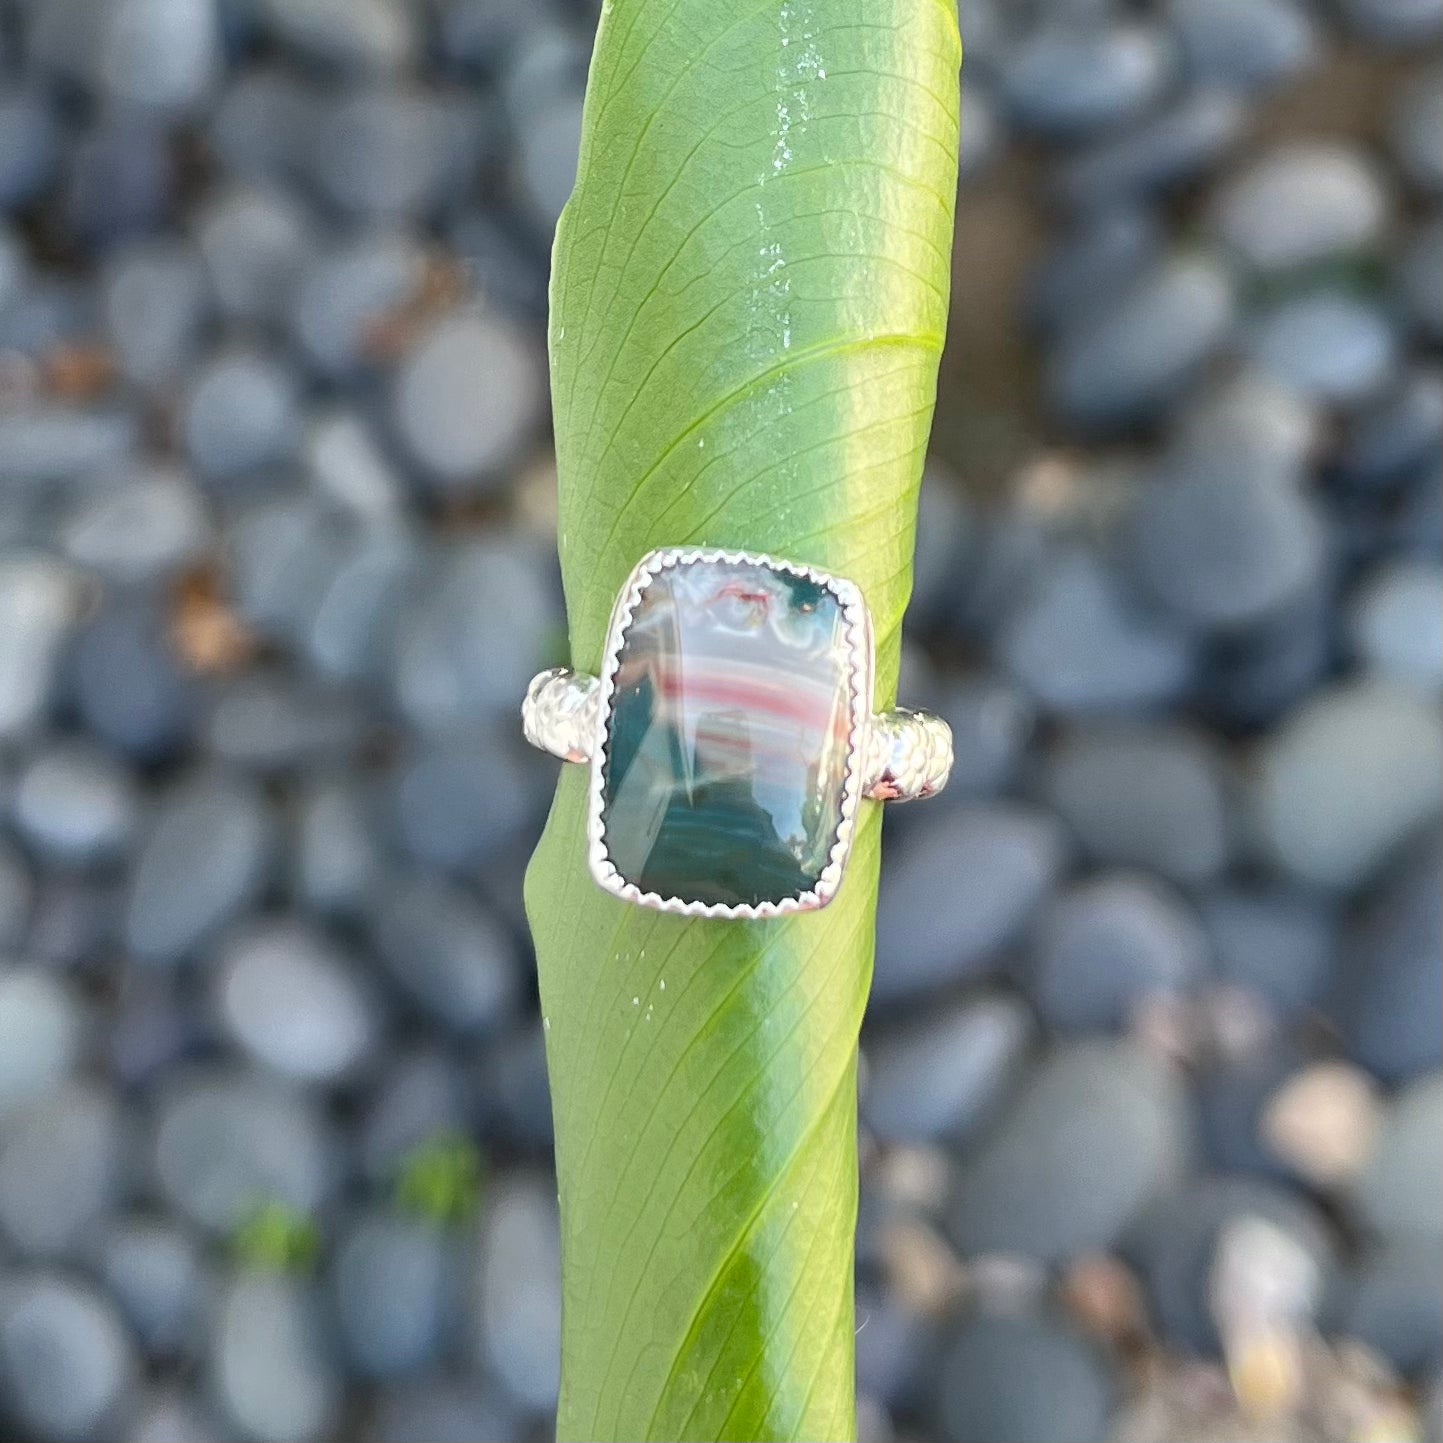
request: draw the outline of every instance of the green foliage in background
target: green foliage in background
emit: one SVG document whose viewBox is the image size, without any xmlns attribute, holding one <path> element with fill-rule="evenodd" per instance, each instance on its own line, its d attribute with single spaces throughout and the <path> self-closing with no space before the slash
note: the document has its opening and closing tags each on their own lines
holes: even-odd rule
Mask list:
<svg viewBox="0 0 1443 1443">
<path fill-rule="evenodd" d="M 691 543 L 753 548 L 819 564 L 861 583 L 877 623 L 879 706 L 891 698 L 910 572 L 915 506 L 946 319 L 955 173 L 959 45 L 951 0 L 608 0 L 593 56 L 577 185 L 557 233 L 552 284 L 551 359 L 560 494 L 559 537 L 575 666 L 597 670 L 611 601 L 638 556 L 654 546 Z M 564 1313 L 561 1439 L 841 1439 L 854 1431 L 852 1254 L 856 1204 L 856 1055 L 870 974 L 881 809 L 866 803 L 842 892 L 822 913 L 758 923 L 681 919 L 627 906 L 596 888 L 585 869 L 585 768 L 566 767 L 528 882 L 555 1115 L 562 1224 Z"/>
<path fill-rule="evenodd" d="M 258 1203 L 236 1229 L 232 1238 L 232 1250 L 239 1267 L 253 1271 L 304 1275 L 313 1269 L 320 1253 L 320 1231 L 313 1217 L 281 1201 L 270 1200 Z"/>
</svg>

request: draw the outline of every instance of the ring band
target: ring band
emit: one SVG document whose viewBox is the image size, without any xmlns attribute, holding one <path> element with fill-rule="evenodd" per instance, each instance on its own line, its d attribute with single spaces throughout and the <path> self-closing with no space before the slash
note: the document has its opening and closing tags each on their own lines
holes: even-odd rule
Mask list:
<svg viewBox="0 0 1443 1443">
<path fill-rule="evenodd" d="M 933 713 L 905 708 L 872 713 L 873 642 L 870 614 L 856 584 L 813 567 L 750 552 L 669 548 L 645 555 L 621 590 L 612 614 L 600 677 L 554 667 L 533 678 L 522 705 L 523 730 L 529 743 L 566 761 L 589 765 L 588 861 L 593 876 L 608 892 L 641 905 L 692 916 L 761 918 L 820 908 L 836 894 L 850 849 L 855 812 L 861 798 L 904 801 L 930 797 L 945 785 L 953 759 L 950 728 Z"/>
</svg>

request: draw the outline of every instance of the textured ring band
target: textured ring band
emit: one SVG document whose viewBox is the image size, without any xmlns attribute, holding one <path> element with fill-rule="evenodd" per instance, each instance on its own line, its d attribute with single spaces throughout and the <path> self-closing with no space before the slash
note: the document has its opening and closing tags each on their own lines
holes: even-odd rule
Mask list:
<svg viewBox="0 0 1443 1443">
<path fill-rule="evenodd" d="M 588 862 L 597 883 L 628 901 L 688 915 L 756 918 L 822 907 L 840 885 L 861 798 L 907 801 L 931 796 L 945 785 L 952 761 L 951 729 L 937 716 L 909 708 L 872 713 L 873 642 L 870 615 L 855 584 L 802 564 L 736 551 L 665 549 L 644 556 L 617 597 L 599 677 L 554 667 L 532 679 L 521 710 L 527 741 L 565 760 L 589 765 Z"/>
</svg>

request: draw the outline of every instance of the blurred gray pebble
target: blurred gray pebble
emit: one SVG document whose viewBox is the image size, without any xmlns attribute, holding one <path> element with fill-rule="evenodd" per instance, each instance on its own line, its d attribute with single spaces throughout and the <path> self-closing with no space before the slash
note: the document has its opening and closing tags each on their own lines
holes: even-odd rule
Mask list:
<svg viewBox="0 0 1443 1443">
<path fill-rule="evenodd" d="M 137 417 L 132 412 L 110 408 L 84 408 L 44 402 L 24 408 L 0 412 L 0 484 L 19 482 L 54 483 L 117 463 L 134 449 L 138 435 Z"/>
<path fill-rule="evenodd" d="M 5 620 L 0 629 L 0 741 L 13 742 L 38 724 L 51 701 L 63 645 L 79 617 L 84 592 L 78 573 L 42 554 L 14 552 L 0 558 L 0 614 Z"/>
<path fill-rule="evenodd" d="M 287 628 L 305 622 L 304 648 L 315 669 L 323 676 L 340 681 L 370 680 L 380 671 L 393 641 L 395 614 L 430 556 L 408 529 L 375 526 L 347 540 L 319 580 L 318 590 L 296 587 L 295 609 L 281 618 Z M 277 574 L 274 579 L 286 595 L 286 579 Z M 255 555 L 258 566 L 265 566 L 264 549 Z"/>
<path fill-rule="evenodd" d="M 1420 368 L 1407 374 L 1397 386 L 1370 406 L 1352 416 L 1337 461 L 1342 480 L 1359 490 L 1393 488 L 1419 469 L 1437 470 L 1437 463 L 1443 455 L 1443 372 L 1433 368 Z"/>
<path fill-rule="evenodd" d="M 1443 68 L 1435 66 L 1415 76 L 1404 90 L 1394 107 L 1389 132 L 1393 150 L 1405 175 L 1419 190 L 1432 195 L 1443 193 Z"/>
<path fill-rule="evenodd" d="M 342 778 L 323 778 L 307 786 L 297 801 L 295 823 L 295 886 L 300 899 L 321 912 L 352 913 L 362 909 L 381 875 L 383 864 L 374 809 L 364 789 Z"/>
<path fill-rule="evenodd" d="M 129 1087 L 144 1087 L 212 1041 L 209 1024 L 184 1005 L 191 999 L 176 987 L 173 975 L 150 972 L 129 979 L 107 1016 L 104 1037 L 106 1062 L 119 1083 Z"/>
<path fill-rule="evenodd" d="M 551 660 L 548 650 L 559 623 L 559 609 L 549 573 L 531 544 L 489 537 L 442 551 L 427 574 L 426 584 L 403 604 L 397 627 L 392 673 L 397 702 L 408 719 L 423 732 L 465 727 L 492 716 L 510 718 L 532 675 Z"/>
<path fill-rule="evenodd" d="M 34 894 L 33 880 L 23 857 L 8 841 L 0 840 L 0 955 L 13 953 L 27 930 Z"/>
<path fill-rule="evenodd" d="M 373 900 L 370 916 L 370 930 L 374 946 L 396 985 L 436 1021 L 462 1034 L 490 1031 L 510 1016 L 518 1000 L 519 982 L 517 961 L 509 938 L 471 892 L 439 878 L 419 875 L 390 880 Z"/>
<path fill-rule="evenodd" d="M 95 1085 L 75 1083 L 51 1093 L 7 1119 L 0 1134 L 0 1231 L 20 1255 L 35 1257 L 74 1256 L 121 1197 L 130 1148 L 118 1101 Z"/>
<path fill-rule="evenodd" d="M 1111 303 L 1139 272 L 1153 265 L 1160 258 L 1164 231 L 1154 211 L 1137 205 L 1105 206 L 1084 214 L 1050 246 L 1031 277 L 1030 314 L 1036 327 L 1050 333 L 1081 314 Z"/>
<path fill-rule="evenodd" d="M 1366 40 L 1403 49 L 1427 42 L 1443 35 L 1443 4 L 1438 0 L 1340 0 L 1339 7 L 1347 24 L 1359 35 Z"/>
<path fill-rule="evenodd" d="M 1023 692 L 1000 678 L 978 674 L 948 683 L 931 698 L 933 707 L 953 729 L 954 762 L 947 786 L 959 797 L 995 797 L 1012 783 L 1036 724 L 1035 708 Z"/>
<path fill-rule="evenodd" d="M 1390 202 L 1379 172 L 1365 153 L 1334 143 L 1310 141 L 1292 143 L 1265 154 L 1219 187 L 1208 212 L 1208 223 L 1216 237 L 1249 265 L 1263 272 L 1283 271 L 1350 254 L 1378 244 L 1389 218 Z"/>
<path fill-rule="evenodd" d="M 958 572 L 971 552 L 975 524 L 973 503 L 960 479 L 947 467 L 931 459 L 925 464 L 919 493 L 912 576 L 912 593 L 908 603 L 908 620 L 926 626 L 940 619 L 957 585 Z"/>
<path fill-rule="evenodd" d="M 403 532 L 404 483 L 365 419 L 357 412 L 339 409 L 318 414 L 308 423 L 302 449 L 303 461 L 319 492 L 358 520 L 392 526 Z"/>
<path fill-rule="evenodd" d="M 1371 680 L 1351 680 L 1322 689 L 1296 709 L 1257 749 L 1253 804 L 1259 836 L 1278 863 L 1299 881 L 1326 888 L 1350 889 L 1366 881 L 1404 837 L 1440 813 L 1437 782 L 1443 765 L 1443 729 L 1434 707 L 1422 699 Z"/>
<path fill-rule="evenodd" d="M 243 177 L 276 179 L 297 177 L 305 170 L 307 143 L 313 127 L 318 106 L 316 93 L 305 77 L 286 67 L 259 65 L 242 71 L 229 83 L 212 117 L 208 133 L 209 142 L 228 171 Z"/>
<path fill-rule="evenodd" d="M 1278 1093 L 1314 1059 L 1283 1032 L 1269 1037 L 1267 1045 L 1204 1057 L 1194 1070 L 1192 1092 L 1200 1148 L 1205 1168 L 1219 1172 L 1255 1175 L 1285 1182 L 1297 1180 L 1293 1160 L 1280 1156 L 1262 1122 Z M 1224 1013 L 1233 999 L 1220 999 Z M 1247 1016 L 1245 1003 L 1241 1015 Z"/>
<path fill-rule="evenodd" d="M 137 1406 L 134 1424 L 123 1438 L 123 1443 L 226 1443 L 224 1433 L 204 1405 L 184 1393 L 158 1389 Z"/>
<path fill-rule="evenodd" d="M 341 1408 L 341 1380 L 329 1355 L 318 1302 L 305 1281 L 264 1273 L 243 1273 L 233 1278 L 223 1289 L 214 1320 L 208 1371 L 211 1390 L 236 1431 L 245 1439 L 309 1443 L 332 1433 Z"/>
<path fill-rule="evenodd" d="M 1003 620 L 994 642 L 1000 662 L 1046 712 L 1069 716 L 1155 708 L 1174 700 L 1188 688 L 1195 667 L 1194 647 L 1189 635 L 1167 618 L 1147 612 L 1102 561 L 1088 550 L 1073 548 L 1060 556 Z"/>
<path fill-rule="evenodd" d="M 985 974 L 997 965 L 999 953 L 1015 940 L 1058 876 L 1067 858 L 1061 827 L 1049 815 L 1014 803 L 996 802 L 949 811 L 915 824 L 903 846 L 896 847 L 888 875 L 883 879 L 878 907 L 878 946 L 872 996 L 879 1005 L 899 1002 L 940 990 L 957 981 Z"/>
<path fill-rule="evenodd" d="M 1437 881 L 1443 866 L 1443 837 L 1435 830 L 1407 848 L 1348 924 L 1340 954 L 1336 990 L 1330 1007 L 1348 1053 L 1384 1082 L 1394 1084 L 1443 1065 L 1443 1037 L 1435 1023 L 1433 1002 L 1443 989 L 1443 899 Z"/>
<path fill-rule="evenodd" d="M 1152 1311 L 1164 1341 L 1183 1351 L 1217 1356 L 1221 1348 L 1212 1305 L 1212 1277 L 1220 1238 L 1226 1229 L 1250 1218 L 1269 1225 L 1299 1249 L 1325 1282 L 1335 1264 L 1334 1242 L 1322 1215 L 1298 1193 L 1262 1178 L 1222 1175 L 1193 1179 L 1150 1211 L 1126 1245 L 1144 1278 Z M 1246 1326 L 1252 1319 L 1240 1316 L 1236 1326 Z"/>
<path fill-rule="evenodd" d="M 543 380 L 531 345 L 521 332 L 495 316 L 468 312 L 444 318 L 422 337 L 397 370 L 392 397 L 392 414 L 402 441 L 436 486 L 447 493 L 490 489 L 498 473 L 517 462 L 537 432 L 544 402 Z"/>
<path fill-rule="evenodd" d="M 402 70 L 414 59 L 419 40 L 413 9 L 401 0 L 258 0 L 256 7 L 264 23 L 280 43 L 300 55 L 351 74 L 385 74 Z"/>
<path fill-rule="evenodd" d="M 87 1018 L 79 995 L 66 979 L 31 966 L 0 966 L 0 1119 L 48 1094 L 80 1061 L 86 1038 Z"/>
<path fill-rule="evenodd" d="M 265 323 L 278 322 L 292 312 L 298 280 L 317 247 L 312 220 L 295 197 L 274 187 L 242 182 L 216 193 L 202 206 L 195 219 L 195 234 L 221 314 L 233 321 Z"/>
<path fill-rule="evenodd" d="M 336 1181 L 338 1161 L 327 1121 L 307 1099 L 283 1084 L 259 1074 L 220 1069 L 177 1075 L 166 1087 L 155 1110 L 150 1159 L 162 1194 L 183 1215 L 207 1231 L 224 1236 L 233 1233 L 261 1205 L 276 1203 L 305 1216 L 314 1215 L 326 1204 Z"/>
<path fill-rule="evenodd" d="M 554 1146 L 554 1128 L 546 1058 L 545 1033 L 539 1019 L 533 1019 L 503 1035 L 483 1058 L 479 1073 L 479 1089 L 484 1092 L 489 1124 L 509 1145 L 525 1152 L 546 1153 Z"/>
<path fill-rule="evenodd" d="M 1174 401 L 1231 331 L 1235 314 L 1233 284 L 1225 269 L 1208 258 L 1176 256 L 1140 273 L 1114 304 L 1095 316 L 1084 316 L 1060 335 L 1046 357 L 1044 384 L 1048 400 L 1063 421 L 1088 429 L 1102 429 L 1149 419 Z"/>
<path fill-rule="evenodd" d="M 305 642 L 327 592 L 353 543 L 350 530 L 333 510 L 307 493 L 288 493 L 245 509 L 232 519 L 227 538 L 228 581 L 240 618 L 271 637 L 294 646 Z"/>
<path fill-rule="evenodd" d="M 1118 123 L 1140 112 L 1159 96 L 1172 77 L 1176 57 L 1168 34 L 1160 28 L 1139 23 L 1086 25 L 1058 23 L 1039 27 L 1016 44 L 1001 66 L 1003 92 L 1013 119 L 1020 128 L 1055 137 L 1068 137 Z"/>
<path fill-rule="evenodd" d="M 353 694 L 319 685 L 277 670 L 255 669 L 218 687 L 205 734 L 209 748 L 218 761 L 262 772 L 283 772 L 344 763 L 358 752 L 364 740 L 368 722 Z"/>
<path fill-rule="evenodd" d="M 1060 1046 L 1031 1073 L 992 1130 L 964 1160 L 948 1217 L 951 1234 L 964 1253 L 1018 1253 L 1047 1264 L 1111 1248 L 1140 1213 L 1181 1172 L 1189 1152 L 1187 1109 L 1181 1082 L 1170 1068 L 1129 1041 L 1110 1042 L 1093 1039 Z"/>
<path fill-rule="evenodd" d="M 583 94 L 579 90 L 559 96 L 529 114 L 516 132 L 516 185 L 523 208 L 539 231 L 546 236 L 551 233 L 571 192 L 574 183 L 580 144 Z"/>
<path fill-rule="evenodd" d="M 259 349 L 236 346 L 213 355 L 197 369 L 187 390 L 181 424 L 187 452 L 203 474 L 220 482 L 233 481 L 263 468 L 277 466 L 293 457 L 299 440 L 299 401 L 295 376 L 281 360 Z"/>
<path fill-rule="evenodd" d="M 1223 756 L 1207 737 L 1181 726 L 1122 723 L 1076 731 L 1064 736 L 1043 761 L 1041 794 L 1073 831 L 1085 855 L 1096 864 L 1150 869 L 1185 887 L 1206 882 L 1219 875 L 1227 863 L 1230 846 L 1230 819 Z"/>
<path fill-rule="evenodd" d="M 1185 94 L 1157 114 L 1147 116 L 1117 134 L 1102 137 L 1063 162 L 1054 177 L 1053 191 L 1073 209 L 1095 208 L 1140 197 L 1148 193 L 1171 191 L 1193 182 L 1218 163 L 1245 132 L 1248 112 L 1236 94 L 1222 89 L 1203 89 Z"/>
<path fill-rule="evenodd" d="M 1321 403 L 1343 405 L 1356 404 L 1377 396 L 1392 378 L 1398 359 L 1398 338 L 1382 307 L 1339 291 L 1324 290 L 1283 301 L 1255 316 L 1245 327 L 1243 339 L 1248 356 L 1255 366 Z"/>
<path fill-rule="evenodd" d="M 256 1062 L 301 1083 L 337 1083 L 350 1077 L 371 1056 L 381 1030 L 376 1005 L 358 959 L 302 919 L 285 917 L 253 924 L 226 942 L 212 965 L 215 1003 L 229 1037 Z"/>
<path fill-rule="evenodd" d="M 470 1128 L 468 1087 L 455 1058 L 440 1048 L 430 1045 L 395 1052 L 385 1061 L 384 1070 L 367 1097 L 360 1125 L 358 1147 L 361 1166 L 369 1182 L 378 1187 L 393 1185 L 414 1150 L 447 1135 L 465 1134 Z"/>
<path fill-rule="evenodd" d="M 350 1368 L 361 1377 L 383 1379 L 412 1376 L 437 1362 L 449 1338 L 454 1312 L 458 1262 L 455 1246 L 445 1230 L 433 1222 L 399 1217 L 371 1210 L 352 1219 L 339 1239 L 330 1268 L 330 1282 L 343 1352 Z"/>
<path fill-rule="evenodd" d="M 116 107 L 85 129 L 71 149 L 65 187 L 65 217 L 74 236 L 99 250 L 155 234 L 168 221 L 176 194 L 175 159 L 165 126 L 130 107 Z"/>
<path fill-rule="evenodd" d="M 456 1379 L 443 1374 L 424 1381 L 403 1384 L 382 1390 L 376 1398 L 373 1420 L 367 1443 L 474 1443 L 478 1439 L 505 1439 L 523 1436 L 523 1427 L 495 1388 L 477 1380 Z"/>
<path fill-rule="evenodd" d="M 203 773 L 182 779 L 163 797 L 131 873 L 125 925 L 126 945 L 140 958 L 153 963 L 171 963 L 195 948 L 255 897 L 271 866 L 275 832 L 264 798 L 253 786 L 226 775 Z"/>
<path fill-rule="evenodd" d="M 996 112 L 996 104 L 990 92 L 971 82 L 971 71 L 962 83 L 959 98 L 958 164 L 959 180 L 965 183 L 979 175 L 994 157 L 1003 141 L 1003 129 Z"/>
<path fill-rule="evenodd" d="M 1179 619 L 1201 630 L 1250 626 L 1294 604 L 1306 592 L 1321 586 L 1328 540 L 1320 511 L 1294 479 L 1291 466 L 1260 455 L 1235 454 L 1232 447 L 1193 445 L 1167 461 L 1140 488 L 1129 520 L 1126 547 L 1131 569 L 1142 585 Z"/>
<path fill-rule="evenodd" d="M 162 111 L 183 111 L 200 101 L 216 78 L 221 61 L 219 23 L 216 0 L 115 0 L 103 10 L 97 46 L 97 82 L 104 95 L 119 107 L 133 106 Z"/>
<path fill-rule="evenodd" d="M 1247 92 L 1269 88 L 1307 68 L 1318 58 L 1319 43 L 1318 29 L 1310 10 L 1296 0 L 1171 0 L 1167 14 L 1178 33 L 1188 71 L 1201 83 L 1225 85 Z"/>
<path fill-rule="evenodd" d="M 1350 601 L 1348 625 L 1352 646 L 1366 670 L 1377 679 L 1411 689 L 1428 698 L 1443 690 L 1443 566 L 1425 561 L 1404 559 L 1388 563 L 1365 577 Z"/>
<path fill-rule="evenodd" d="M 41 1443 L 68 1443 L 72 1440 L 106 1436 L 107 1429 L 113 1427 L 138 1375 L 138 1360 L 134 1345 L 109 1299 L 88 1284 L 47 1272 L 18 1274 L 0 1289 L 0 1394 L 19 1427 Z"/>
<path fill-rule="evenodd" d="M 124 850 L 137 822 L 138 798 L 131 776 L 97 748 L 82 742 L 61 742 L 33 755 L 18 776 L 11 812 L 19 833 L 35 852 L 60 866 L 82 866 L 113 859 Z"/>
<path fill-rule="evenodd" d="M 1408 323 L 1419 331 L 1424 338 L 1435 343 L 1443 341 L 1443 214 L 1438 214 L 1420 224 L 1406 242 L 1402 253 L 1396 263 L 1396 288 L 1400 304 Z"/>
<path fill-rule="evenodd" d="M 24 203 L 43 189 L 49 181 L 60 152 L 61 129 L 42 89 L 31 85 L 13 83 L 8 76 L 0 84 L 0 205 L 7 209 Z"/>
<path fill-rule="evenodd" d="M 72 661 L 71 685 L 77 707 L 87 727 L 104 743 L 141 761 L 154 761 L 169 755 L 183 742 L 195 718 L 195 687 L 183 670 L 166 634 L 167 619 L 157 603 L 139 600 L 105 607 L 79 634 Z"/>
<path fill-rule="evenodd" d="M 1261 998 L 1278 1015 L 1287 1019 L 1320 1002 L 1330 979 L 1337 940 L 1337 920 L 1333 906 L 1309 891 L 1280 884 L 1225 884 L 1200 896 L 1197 903 L 1216 974 L 1223 983 L 1244 989 Z"/>
<path fill-rule="evenodd" d="M 105 1225 L 94 1245 L 94 1265 L 148 1356 L 155 1359 L 190 1358 L 199 1348 L 211 1299 L 212 1279 L 197 1238 L 167 1220 L 140 1215 L 125 1215 Z"/>
<path fill-rule="evenodd" d="M 1178 414 L 1167 457 L 1196 457 L 1211 450 L 1226 450 L 1241 465 L 1249 466 L 1257 474 L 1292 478 L 1301 484 L 1306 467 L 1318 448 L 1323 424 L 1316 404 L 1273 376 L 1242 368 L 1207 387 Z"/>
<path fill-rule="evenodd" d="M 1386 1238 L 1424 1237 L 1434 1239 L 1443 1236 L 1443 1156 L 1437 1142 L 1443 1131 L 1443 1074 L 1436 1071 L 1415 1079 L 1389 1102 L 1373 1155 L 1357 1183 L 1354 1201 L 1367 1227 Z"/>
<path fill-rule="evenodd" d="M 480 1262 L 475 1285 L 478 1289 L 479 1346 L 482 1357 L 520 1408 L 539 1414 L 555 1407 L 558 1392 L 561 1326 L 559 1222 L 555 1189 L 550 1180 L 518 1172 L 491 1185 L 480 1227 Z"/>
<path fill-rule="evenodd" d="M 862 1096 L 862 1116 L 873 1131 L 888 1142 L 923 1143 L 944 1139 L 955 1144 L 967 1141 L 991 1116 L 1020 1071 L 1035 1030 L 1027 1008 L 1015 998 L 998 994 L 974 997 L 916 1019 L 879 1030 L 865 1041 L 866 1079 Z"/>
<path fill-rule="evenodd" d="M 296 337 L 312 361 L 326 376 L 338 379 L 352 378 L 380 356 L 377 346 L 385 320 L 414 300 L 424 283 L 427 256 L 421 238 L 408 230 L 379 230 L 348 239 L 312 258 L 299 281 L 291 318 Z"/>
<path fill-rule="evenodd" d="M 136 584 L 163 580 L 197 557 L 209 540 L 209 520 L 196 488 L 181 470 L 155 465 L 110 478 L 87 494 L 62 524 L 60 538 L 69 559 L 121 584 Z"/>
<path fill-rule="evenodd" d="M 1046 904 L 1030 947 L 1025 972 L 1028 991 L 1045 1025 L 1060 1032 L 1124 1028 L 1152 1000 L 1182 997 L 1194 990 L 1204 973 L 1208 952 L 1205 934 L 1185 899 L 1143 874 L 1106 873 L 1073 885 Z"/>
<path fill-rule="evenodd" d="M 1369 1251 L 1339 1289 L 1336 1316 L 1330 1320 L 1340 1334 L 1361 1341 L 1389 1363 L 1403 1377 L 1415 1381 L 1435 1373 L 1443 1363 L 1443 1291 L 1438 1282 L 1443 1273 L 1443 1239 L 1436 1237 L 1401 1237 Z"/>
<path fill-rule="evenodd" d="M 1040 1443 L 1100 1443 L 1108 1435 L 1110 1415 L 1120 1395 L 1120 1383 L 1105 1353 L 1078 1330 L 1056 1318 L 999 1313 L 981 1313 L 964 1322 L 945 1345 L 938 1364 L 938 1420 L 940 1435 L 947 1443 L 994 1443 L 1000 1439 L 1025 1439 Z"/>
<path fill-rule="evenodd" d="M 100 304 L 107 338 L 114 349 L 118 367 L 126 379 L 144 388 L 175 382 L 196 352 L 210 303 L 203 261 L 190 247 L 171 241 L 144 241 L 116 252 L 103 270 Z"/>
<path fill-rule="evenodd" d="M 115 947 L 122 909 L 123 883 L 112 875 L 89 876 L 68 867 L 45 874 L 35 893 L 31 927 L 26 943 L 26 952 L 36 960 L 64 967 L 78 967 L 93 975 Z"/>
</svg>

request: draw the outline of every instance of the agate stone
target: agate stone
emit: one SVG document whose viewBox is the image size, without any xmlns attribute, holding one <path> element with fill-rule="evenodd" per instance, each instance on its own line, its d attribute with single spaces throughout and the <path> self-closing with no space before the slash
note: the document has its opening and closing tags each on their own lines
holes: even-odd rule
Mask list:
<svg viewBox="0 0 1443 1443">
<path fill-rule="evenodd" d="M 735 906 L 797 898 L 820 904 L 816 890 L 838 837 L 846 788 L 853 682 L 846 613 L 831 587 L 805 576 L 753 562 L 699 559 L 662 568 L 647 583 L 622 637 L 606 728 L 602 776 L 603 839 L 608 857 L 624 881 L 665 898 Z"/>
</svg>

